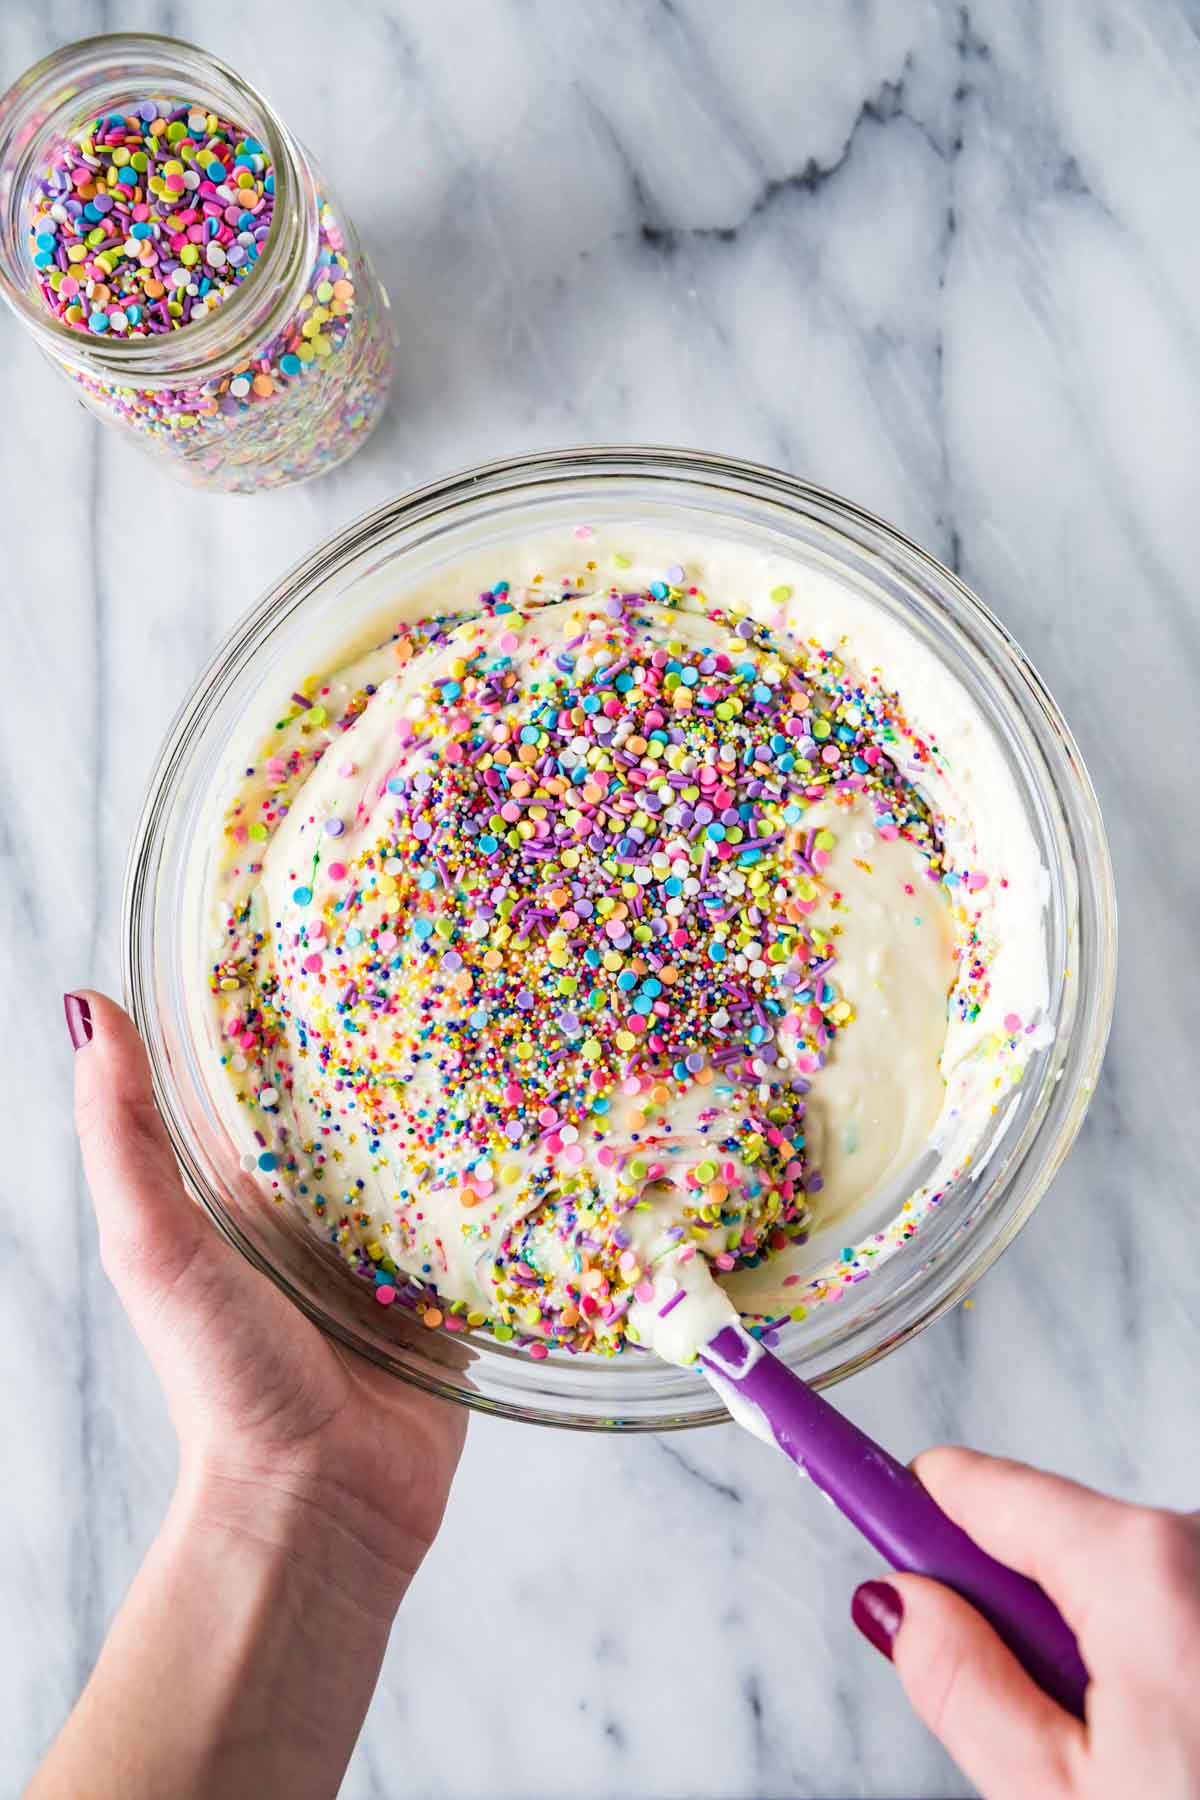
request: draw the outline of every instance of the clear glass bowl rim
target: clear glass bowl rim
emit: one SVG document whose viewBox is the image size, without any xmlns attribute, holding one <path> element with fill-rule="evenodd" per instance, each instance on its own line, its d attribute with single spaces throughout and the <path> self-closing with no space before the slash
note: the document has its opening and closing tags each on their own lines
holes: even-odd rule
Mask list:
<svg viewBox="0 0 1200 1800">
<path fill-rule="evenodd" d="M 530 1374 L 547 1366 L 491 1343 L 478 1345 L 477 1356 L 520 1362 L 515 1392 L 498 1398 L 400 1360 L 351 1330 L 298 1290 L 247 1238 L 211 1191 L 176 1116 L 173 1077 L 158 1036 L 152 980 L 158 866 L 180 771 L 203 730 L 211 694 L 254 656 L 263 638 L 293 616 L 331 576 L 409 527 L 468 511 L 477 500 L 520 499 L 523 490 L 613 477 L 711 488 L 795 510 L 926 582 L 935 611 L 940 607 L 1018 708 L 1044 763 L 1069 837 L 1075 883 L 1072 966 L 1077 1002 L 1065 1044 L 1056 1043 L 1053 1081 L 998 1178 L 1003 1200 L 980 1241 L 945 1245 L 927 1292 L 884 1332 L 872 1332 L 870 1318 L 855 1328 L 863 1342 L 817 1376 L 812 1385 L 826 1387 L 880 1360 L 959 1303 L 1028 1221 L 1080 1129 L 1104 1054 L 1116 993 L 1116 900 L 1110 859 L 1098 801 L 1073 735 L 1038 672 L 995 614 L 956 574 L 887 522 L 842 496 L 768 466 L 686 449 L 635 445 L 600 445 L 532 453 L 477 465 L 408 491 L 359 516 L 294 564 L 226 635 L 191 688 L 166 734 L 131 843 L 124 884 L 122 946 L 125 1001 L 148 1046 L 156 1096 L 187 1185 L 222 1234 L 326 1333 L 404 1380 L 456 1402 L 496 1415 L 569 1429 L 670 1430 L 721 1422 L 728 1416 L 716 1402 L 693 1403 L 685 1414 L 637 1410 L 629 1416 L 532 1405 L 520 1396 Z"/>
</svg>

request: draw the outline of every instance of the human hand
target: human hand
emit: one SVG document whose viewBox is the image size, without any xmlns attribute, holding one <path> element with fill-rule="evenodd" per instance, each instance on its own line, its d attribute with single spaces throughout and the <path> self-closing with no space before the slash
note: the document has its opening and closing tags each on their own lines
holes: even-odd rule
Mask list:
<svg viewBox="0 0 1200 1800">
<path fill-rule="evenodd" d="M 393 1610 L 439 1524 L 466 1428 L 463 1411 L 404 1385 L 327 1338 L 272 1284 L 225 1242 L 186 1193 L 154 1102 L 146 1054 L 127 1015 L 100 994 L 67 996 L 67 1018 L 75 1043 L 75 1118 L 99 1226 L 101 1259 L 164 1388 L 181 1451 L 181 1484 L 187 1484 L 205 1516 L 237 1529 L 308 1541 L 319 1558 L 333 1533 L 352 1540 L 367 1556 L 382 1607 Z"/>
<path fill-rule="evenodd" d="M 1193 1800 L 1200 1791 L 1200 1709 L 1195 1702 L 1195 1670 L 1200 1664 L 1200 1517 L 1121 1503 L 1070 1481 L 1016 1463 L 957 1448 L 939 1448 L 920 1455 L 913 1467 L 938 1504 L 990 1554 L 1039 1582 L 1075 1631 L 1091 1680 L 1083 1725 L 1040 1691 L 977 1611 L 950 1589 L 914 1574 L 863 1583 L 854 1596 L 852 1614 L 858 1629 L 894 1663 L 913 1707 L 988 1800 L 1108 1800 L 1141 1792 L 1160 1800 Z"/>
</svg>

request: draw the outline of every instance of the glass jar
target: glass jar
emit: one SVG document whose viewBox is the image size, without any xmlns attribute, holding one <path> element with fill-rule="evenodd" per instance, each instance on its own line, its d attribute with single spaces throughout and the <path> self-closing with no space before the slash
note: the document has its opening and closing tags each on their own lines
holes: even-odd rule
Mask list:
<svg viewBox="0 0 1200 1800">
<path fill-rule="evenodd" d="M 227 794 L 265 722 L 305 677 L 385 638 L 414 592 L 436 575 L 503 559 L 505 546 L 545 531 L 612 524 L 715 537 L 753 551 L 785 552 L 800 567 L 830 572 L 914 635 L 975 704 L 1007 767 L 1046 876 L 1039 919 L 1047 978 L 1045 1026 L 1018 1082 L 995 1107 L 968 1164 L 948 1183 L 918 1229 L 869 1273 L 782 1330 L 778 1351 L 807 1381 L 824 1386 L 873 1363 L 960 1301 L 1030 1216 L 1079 1130 L 1103 1056 L 1114 999 L 1116 940 L 1112 873 L 1097 801 L 1069 729 L 1033 666 L 992 614 L 951 572 L 884 523 L 848 502 L 777 471 L 693 452 L 630 447 L 547 453 L 471 470 L 391 501 L 342 530 L 292 569 L 230 633 L 182 706 L 160 754 L 129 858 L 124 901 L 125 995 L 149 1052 L 159 1104 L 187 1183 L 222 1233 L 325 1330 L 399 1377 L 447 1397 L 514 1419 L 597 1429 L 660 1430 L 726 1419 L 702 1375 L 633 1350 L 610 1359 L 555 1350 L 540 1362 L 483 1332 L 430 1331 L 400 1306 L 377 1306 L 373 1290 L 289 1207 L 277 1205 L 247 1172 L 228 1126 L 206 1007 L 197 1004 L 194 972 L 209 962 L 208 868 L 219 847 Z M 473 605 L 478 579 L 463 582 L 463 605 Z"/>
<path fill-rule="evenodd" d="M 187 482 L 218 491 L 251 492 L 304 480 L 336 466 L 364 442 L 384 410 L 393 364 L 388 299 L 357 238 L 308 156 L 265 100 L 221 61 L 188 44 L 153 35 L 117 34 L 68 44 L 25 73 L 0 100 L 0 291 L 47 356 L 71 379 L 81 400 L 104 422 L 116 425 Z M 183 104 L 205 108 L 239 128 L 260 146 L 273 177 L 273 216 L 264 242 L 234 243 L 255 266 L 206 316 L 154 335 L 135 336 L 62 321 L 51 309 L 42 288 L 47 259 L 68 273 L 67 244 L 37 243 L 31 230 L 34 202 L 53 156 L 97 122 L 124 119 L 151 101 L 164 113 Z"/>
</svg>

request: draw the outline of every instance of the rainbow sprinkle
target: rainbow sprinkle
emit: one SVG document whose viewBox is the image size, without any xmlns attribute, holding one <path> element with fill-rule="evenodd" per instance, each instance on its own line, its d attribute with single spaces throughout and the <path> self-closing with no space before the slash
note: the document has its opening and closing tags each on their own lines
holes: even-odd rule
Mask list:
<svg viewBox="0 0 1200 1800">
<path fill-rule="evenodd" d="M 329 684 L 306 683 L 246 778 L 226 821 L 230 862 L 225 952 L 209 969 L 235 1088 L 259 1127 L 257 1167 L 279 1197 L 297 1196 L 385 1306 L 401 1301 L 433 1329 L 486 1329 L 540 1357 L 555 1349 L 614 1353 L 638 1338 L 630 1308 L 670 1312 L 684 1296 L 673 1271 L 699 1254 L 719 1273 L 754 1265 L 807 1234 L 821 1179 L 805 1144 L 805 1096 L 855 1013 L 837 984 L 838 899 L 827 878 L 840 810 L 867 808 L 882 839 L 904 838 L 920 852 L 927 879 L 979 888 L 980 877 L 944 869 L 940 823 L 907 772 L 936 757 L 876 675 L 854 675 L 835 652 L 713 603 L 674 565 L 647 588 L 521 590 L 500 579 L 478 597 L 475 613 L 401 626 L 392 643 L 396 677 L 352 694 L 334 718 Z M 306 859 L 288 870 L 279 917 L 256 915 L 265 853 L 285 820 Z M 353 727 L 369 706 L 395 709 L 390 763 L 363 785 Z M 328 757 L 344 785 L 345 805 L 307 814 L 309 776 Z M 345 1145 L 365 1142 L 390 1213 L 342 1170 Z M 441 1293 L 452 1260 L 476 1272 L 476 1303 Z M 979 1006 L 988 975 L 981 955 L 956 993 L 963 1007 Z M 432 1196 L 454 1196 L 453 1231 L 438 1232 Z M 299 1095 L 315 1129 L 299 1140 L 292 1115 Z M 847 1251 L 844 1285 L 859 1277 L 859 1252 Z"/>
</svg>

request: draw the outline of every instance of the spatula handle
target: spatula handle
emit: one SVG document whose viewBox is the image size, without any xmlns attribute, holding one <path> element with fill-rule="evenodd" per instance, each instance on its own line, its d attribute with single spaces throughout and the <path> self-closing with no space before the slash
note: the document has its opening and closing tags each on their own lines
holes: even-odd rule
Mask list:
<svg viewBox="0 0 1200 1800">
<path fill-rule="evenodd" d="M 986 1618 L 1035 1681 L 1066 1709 L 1082 1719 L 1089 1677 L 1070 1627 L 1041 1586 L 991 1557 L 941 1510 L 913 1472 L 890 1455 L 739 1327 L 730 1325 L 700 1351 L 701 1364 L 738 1419 L 741 1401 L 755 1411 L 740 1423 L 763 1422 L 777 1446 L 802 1469 L 896 1570 L 929 1576 L 956 1590 Z"/>
</svg>

